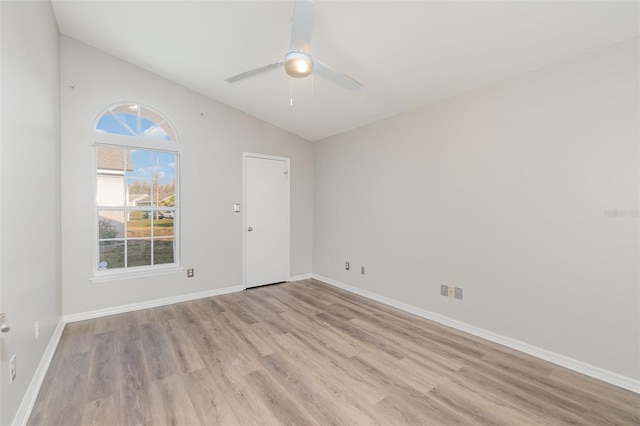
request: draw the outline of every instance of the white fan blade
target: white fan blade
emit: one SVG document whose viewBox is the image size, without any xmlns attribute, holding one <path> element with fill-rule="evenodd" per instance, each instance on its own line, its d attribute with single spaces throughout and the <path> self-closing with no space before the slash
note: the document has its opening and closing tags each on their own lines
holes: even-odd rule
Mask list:
<svg viewBox="0 0 640 426">
<path fill-rule="evenodd" d="M 303 52 L 309 55 L 313 23 L 314 13 L 314 3 L 310 0 L 296 0 L 294 8 L 294 13 L 292 21 L 291 50 L 298 52 Z"/>
<path fill-rule="evenodd" d="M 241 80 L 263 73 L 280 67 L 284 65 L 284 61 L 279 61 L 281 62 L 274 63 L 258 68 L 236 75 L 226 79 L 227 83 L 233 83 L 237 81 Z"/>
<path fill-rule="evenodd" d="M 313 68 L 314 72 L 330 80 L 336 84 L 344 88 L 352 90 L 358 90 L 364 87 L 362 83 L 347 75 L 339 72 L 335 70 L 326 64 L 318 60 L 314 60 L 314 66 Z"/>
</svg>

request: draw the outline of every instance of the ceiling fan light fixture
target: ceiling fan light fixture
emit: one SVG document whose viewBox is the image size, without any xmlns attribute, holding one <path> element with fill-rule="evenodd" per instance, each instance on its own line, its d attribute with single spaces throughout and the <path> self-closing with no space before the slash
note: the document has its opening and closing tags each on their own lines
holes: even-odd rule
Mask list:
<svg viewBox="0 0 640 426">
<path fill-rule="evenodd" d="M 284 66 L 286 74 L 293 78 L 304 78 L 317 71 L 319 75 L 346 89 L 355 90 L 362 88 L 362 84 L 348 75 L 338 72 L 326 64 L 310 56 L 312 26 L 314 19 L 314 0 L 295 0 L 294 13 L 291 23 L 291 41 L 289 50 L 282 60 L 232 76 L 226 79 L 227 83 L 232 83 L 274 70 Z M 290 90 L 293 91 L 293 85 Z"/>
<path fill-rule="evenodd" d="M 285 70 L 288 75 L 295 78 L 302 78 L 307 76 L 312 73 L 313 68 L 313 64 L 310 56 L 304 53 L 298 52 L 289 52 L 285 57 Z"/>
</svg>

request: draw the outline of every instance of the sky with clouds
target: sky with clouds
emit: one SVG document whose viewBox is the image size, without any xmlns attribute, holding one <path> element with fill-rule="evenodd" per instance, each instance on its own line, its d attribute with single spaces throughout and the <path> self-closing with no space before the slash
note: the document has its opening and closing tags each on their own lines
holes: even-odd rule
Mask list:
<svg viewBox="0 0 640 426">
<path fill-rule="evenodd" d="M 157 173 L 159 179 L 159 183 L 164 185 L 170 183 L 175 180 L 175 174 L 176 154 L 167 152 L 139 150 L 132 150 L 131 154 L 134 171 L 126 173 L 128 178 L 137 178 L 154 179 Z"/>
</svg>

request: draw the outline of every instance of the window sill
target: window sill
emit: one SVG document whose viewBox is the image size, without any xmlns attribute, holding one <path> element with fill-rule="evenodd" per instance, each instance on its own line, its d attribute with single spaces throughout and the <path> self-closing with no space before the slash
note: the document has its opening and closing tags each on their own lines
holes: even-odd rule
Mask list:
<svg viewBox="0 0 640 426">
<path fill-rule="evenodd" d="M 130 279 L 165 275 L 181 273 L 183 271 L 183 267 L 179 266 L 170 266 L 172 267 L 150 269 L 144 270 L 124 272 L 106 272 L 104 273 L 96 272 L 94 276 L 89 279 L 93 283 L 99 283 Z"/>
</svg>

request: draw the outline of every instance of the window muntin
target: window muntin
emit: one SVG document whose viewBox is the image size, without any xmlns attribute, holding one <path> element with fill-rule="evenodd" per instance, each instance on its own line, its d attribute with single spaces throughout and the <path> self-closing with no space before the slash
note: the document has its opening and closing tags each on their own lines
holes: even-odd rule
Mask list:
<svg viewBox="0 0 640 426">
<path fill-rule="evenodd" d="M 108 141 L 110 145 L 99 142 L 95 146 L 97 244 L 96 275 L 152 270 L 173 265 L 178 266 L 178 179 L 179 154 L 176 145 L 166 145 L 167 141 L 175 141 L 176 133 L 168 121 L 159 114 L 147 108 L 132 104 L 121 104 L 109 108 L 96 122 L 97 141 Z M 98 136 L 105 133 L 115 134 L 115 139 Z"/>
</svg>

